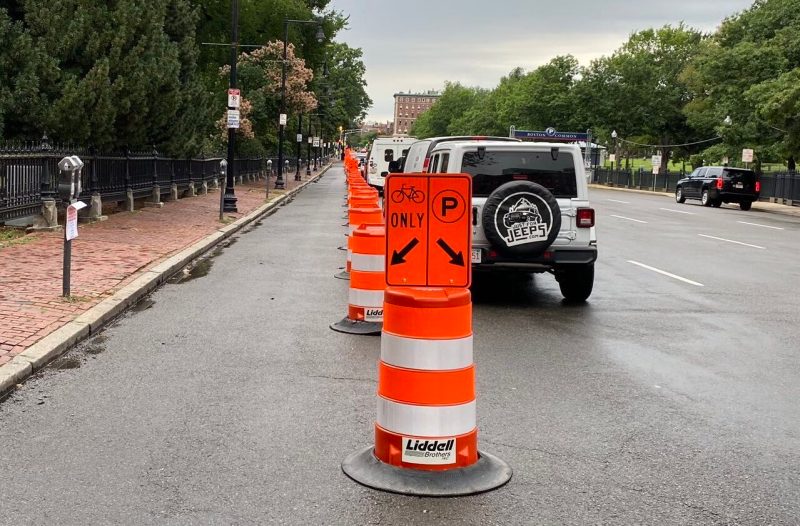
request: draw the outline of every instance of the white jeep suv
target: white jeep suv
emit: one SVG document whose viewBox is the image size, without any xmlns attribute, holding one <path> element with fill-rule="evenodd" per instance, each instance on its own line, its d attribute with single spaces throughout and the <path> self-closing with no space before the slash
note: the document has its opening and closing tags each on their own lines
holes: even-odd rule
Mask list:
<svg viewBox="0 0 800 526">
<path fill-rule="evenodd" d="M 585 301 L 592 292 L 594 277 L 594 263 L 597 257 L 594 210 L 590 207 L 582 154 L 578 146 L 569 144 L 500 142 L 496 141 L 455 141 L 439 143 L 430 153 L 428 173 L 467 173 L 473 177 L 473 227 L 472 264 L 475 271 L 520 271 L 553 273 L 565 298 L 571 301 Z"/>
</svg>

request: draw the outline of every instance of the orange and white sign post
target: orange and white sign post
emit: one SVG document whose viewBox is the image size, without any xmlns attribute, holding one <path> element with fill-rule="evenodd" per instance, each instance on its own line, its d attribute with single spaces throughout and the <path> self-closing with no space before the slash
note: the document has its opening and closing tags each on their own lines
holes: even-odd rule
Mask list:
<svg viewBox="0 0 800 526">
<path fill-rule="evenodd" d="M 384 193 L 386 213 L 386 289 L 384 294 L 382 335 L 378 379 L 378 398 L 374 445 L 348 456 L 342 464 L 343 471 L 355 481 L 376 489 L 419 496 L 457 496 L 483 492 L 502 486 L 512 477 L 511 468 L 501 460 L 478 449 L 476 413 L 475 368 L 473 361 L 472 306 L 469 288 L 471 277 L 471 176 L 464 174 L 393 174 L 388 177 Z"/>
</svg>

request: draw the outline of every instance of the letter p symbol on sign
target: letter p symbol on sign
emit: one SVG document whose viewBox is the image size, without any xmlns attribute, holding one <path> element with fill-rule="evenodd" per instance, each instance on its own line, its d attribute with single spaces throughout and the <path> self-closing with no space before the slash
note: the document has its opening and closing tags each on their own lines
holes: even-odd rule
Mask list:
<svg viewBox="0 0 800 526">
<path fill-rule="evenodd" d="M 447 214 L 448 210 L 456 210 L 459 206 L 459 201 L 455 197 L 449 196 L 444 196 L 441 201 L 441 214 L 442 218 L 447 218 Z"/>
</svg>

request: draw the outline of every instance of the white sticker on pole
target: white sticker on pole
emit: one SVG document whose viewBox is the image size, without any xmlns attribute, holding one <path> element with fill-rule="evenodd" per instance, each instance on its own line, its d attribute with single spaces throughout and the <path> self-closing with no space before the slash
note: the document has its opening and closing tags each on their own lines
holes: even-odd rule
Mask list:
<svg viewBox="0 0 800 526">
<path fill-rule="evenodd" d="M 426 439 L 402 437 L 402 462 L 407 463 L 433 465 L 444 465 L 456 463 L 456 437 L 431 439 Z"/>
<path fill-rule="evenodd" d="M 227 117 L 227 128 L 232 129 L 238 129 L 240 126 L 240 110 L 228 110 Z"/>
<path fill-rule="evenodd" d="M 285 126 L 287 124 L 288 120 L 287 114 L 282 113 L 279 117 L 279 125 Z"/>
<path fill-rule="evenodd" d="M 365 308 L 365 322 L 383 322 L 383 308 Z"/>
<path fill-rule="evenodd" d="M 748 163 L 753 162 L 754 154 L 754 150 L 752 149 L 743 149 L 742 152 L 742 162 Z"/>
<path fill-rule="evenodd" d="M 235 109 L 239 108 L 241 102 L 240 89 L 228 89 L 228 107 Z"/>
<path fill-rule="evenodd" d="M 77 201 L 67 207 L 66 216 L 65 236 L 68 241 L 78 237 L 78 211 L 81 209 L 86 207 L 86 204 L 80 201 Z"/>
</svg>

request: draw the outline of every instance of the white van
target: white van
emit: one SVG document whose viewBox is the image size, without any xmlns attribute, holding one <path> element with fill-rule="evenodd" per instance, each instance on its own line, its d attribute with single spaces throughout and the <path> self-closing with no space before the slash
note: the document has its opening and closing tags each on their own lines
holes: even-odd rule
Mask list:
<svg viewBox="0 0 800 526">
<path fill-rule="evenodd" d="M 389 162 L 397 162 L 408 152 L 409 146 L 418 140 L 413 137 L 407 137 L 379 137 L 374 140 L 366 161 L 366 178 L 368 183 L 372 186 L 382 191 L 383 187 L 385 183 L 385 179 L 389 172 Z"/>
</svg>

